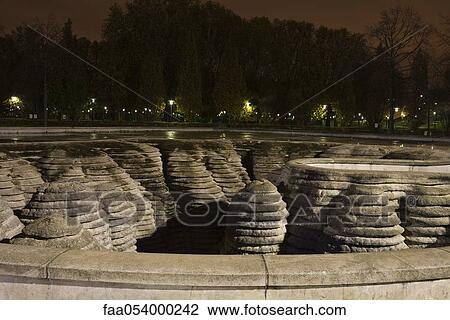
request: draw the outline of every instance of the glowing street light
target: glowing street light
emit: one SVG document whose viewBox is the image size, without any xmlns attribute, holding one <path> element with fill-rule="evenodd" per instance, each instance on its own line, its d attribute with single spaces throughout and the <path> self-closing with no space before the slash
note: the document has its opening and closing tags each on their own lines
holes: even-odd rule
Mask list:
<svg viewBox="0 0 450 320">
<path fill-rule="evenodd" d="M 12 96 L 9 100 L 10 104 L 18 104 L 22 101 L 21 100 L 20 98 L 16 96 Z"/>
</svg>

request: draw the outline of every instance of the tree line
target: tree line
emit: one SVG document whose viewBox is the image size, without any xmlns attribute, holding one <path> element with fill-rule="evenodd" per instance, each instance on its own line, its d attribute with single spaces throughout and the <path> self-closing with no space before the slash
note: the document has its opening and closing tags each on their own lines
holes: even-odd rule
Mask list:
<svg viewBox="0 0 450 320">
<path fill-rule="evenodd" d="M 447 116 L 450 82 L 450 67 L 447 53 L 438 57 L 429 53 L 427 40 L 434 34 L 439 34 L 443 49 L 448 43 L 449 30 L 444 27 L 439 33 L 427 26 L 411 7 L 396 7 L 382 12 L 377 23 L 368 27 L 367 34 L 354 33 L 344 29 L 333 29 L 304 22 L 288 20 L 272 20 L 262 17 L 245 20 L 217 3 L 191 0 L 133 0 L 124 7 L 112 6 L 105 21 L 101 41 L 91 41 L 75 34 L 70 19 L 62 27 L 50 19 L 32 25 L 41 35 L 24 25 L 0 36 L 0 100 L 6 105 L 10 96 L 19 96 L 28 113 L 43 115 L 43 105 L 48 104 L 49 118 L 70 120 L 91 119 L 127 120 L 139 119 L 156 120 L 176 118 L 180 113 L 186 121 L 232 121 L 247 120 L 269 122 L 280 119 L 304 126 L 320 122 L 350 125 L 356 121 L 371 126 L 385 122 L 393 127 L 396 118 L 407 118 L 410 126 L 419 127 L 436 112 Z M 42 35 L 56 41 L 61 47 L 56 46 Z M 107 77 L 92 66 L 106 73 Z"/>
</svg>

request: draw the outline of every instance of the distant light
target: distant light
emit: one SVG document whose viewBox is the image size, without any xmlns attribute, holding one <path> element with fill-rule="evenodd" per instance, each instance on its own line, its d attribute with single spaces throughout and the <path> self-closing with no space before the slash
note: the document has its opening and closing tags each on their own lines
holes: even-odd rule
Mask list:
<svg viewBox="0 0 450 320">
<path fill-rule="evenodd" d="M 395 112 L 399 112 L 400 109 L 397 107 L 393 110 L 395 110 Z"/>
<path fill-rule="evenodd" d="M 123 112 L 127 111 L 125 110 L 127 109 L 122 109 Z"/>
<path fill-rule="evenodd" d="M 107 112 L 108 108 L 107 105 L 106 107 L 105 105 L 104 110 L 106 110 Z"/>
<path fill-rule="evenodd" d="M 13 104 L 17 104 L 21 102 L 21 99 L 20 98 L 16 96 L 12 96 L 9 100 L 10 103 Z"/>
<path fill-rule="evenodd" d="M 420 98 L 423 98 L 425 96 L 422 94 L 421 93 Z"/>
<path fill-rule="evenodd" d="M 358 115 L 360 118 L 362 114 L 360 113 L 358 113 Z"/>
<path fill-rule="evenodd" d="M 172 106 L 176 103 L 175 102 L 174 100 L 169 100 L 169 105 Z"/>
<path fill-rule="evenodd" d="M 139 112 L 137 111 L 139 110 L 135 110 L 135 113 Z"/>
<path fill-rule="evenodd" d="M 281 116 L 279 115 L 281 114 L 277 114 L 277 117 Z"/>
<path fill-rule="evenodd" d="M 175 138 L 175 134 L 177 134 L 173 131 L 169 131 L 168 133 L 167 131 L 167 135 L 168 139 L 173 140 Z"/>
<path fill-rule="evenodd" d="M 143 110 L 147 111 L 149 109 L 146 108 Z"/>
<path fill-rule="evenodd" d="M 362 116 L 361 119 L 364 120 L 364 116 Z"/>
<path fill-rule="evenodd" d="M 433 112 L 433 115 L 436 115 L 437 113 L 438 112 Z"/>
<path fill-rule="evenodd" d="M 435 103 L 436 107 L 438 104 L 436 101 Z"/>
<path fill-rule="evenodd" d="M 96 98 L 91 98 L 91 102 L 94 103 L 96 103 Z"/>
<path fill-rule="evenodd" d="M 418 110 L 420 111 L 421 109 L 419 106 Z"/>
</svg>

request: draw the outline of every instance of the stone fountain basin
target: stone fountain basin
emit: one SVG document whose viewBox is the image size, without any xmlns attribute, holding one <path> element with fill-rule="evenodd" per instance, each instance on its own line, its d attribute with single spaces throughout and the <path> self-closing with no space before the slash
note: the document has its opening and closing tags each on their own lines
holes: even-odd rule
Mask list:
<svg viewBox="0 0 450 320">
<path fill-rule="evenodd" d="M 434 185 L 438 183 L 445 184 L 450 184 L 450 161 L 428 161 L 369 159 L 332 159 L 324 158 L 322 159 L 300 159 L 291 161 L 286 165 L 289 171 L 288 178 L 292 178 L 304 176 L 312 179 L 316 178 L 319 180 L 323 177 L 331 178 L 336 181 L 344 181 L 369 184 L 374 183 L 380 184 L 397 183 L 412 183 L 428 185 Z"/>
<path fill-rule="evenodd" d="M 450 247 L 445 248 L 362 254 L 326 255 L 262 256 L 222 256 L 119 253 L 113 252 L 78 251 L 49 248 L 41 248 L 0 244 L 0 299 L 209 299 L 435 299 L 450 299 Z"/>
<path fill-rule="evenodd" d="M 321 164 L 311 164 L 311 166 L 319 168 L 338 170 L 371 171 L 407 172 L 428 173 L 445 173 L 450 174 L 450 165 L 423 165 L 411 164 L 397 165 L 391 164 L 351 163 L 325 163 Z"/>
</svg>

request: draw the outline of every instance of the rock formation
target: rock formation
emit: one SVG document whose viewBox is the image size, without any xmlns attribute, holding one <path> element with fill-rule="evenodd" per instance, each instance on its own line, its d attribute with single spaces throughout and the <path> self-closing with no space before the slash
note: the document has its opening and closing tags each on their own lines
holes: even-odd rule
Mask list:
<svg viewBox="0 0 450 320">
<path fill-rule="evenodd" d="M 21 233 L 24 226 L 20 221 L 14 214 L 12 210 L 6 202 L 0 199 L 0 241 L 6 240 L 10 240 L 14 237 Z"/>
<path fill-rule="evenodd" d="M 19 210 L 25 207 L 26 203 L 25 199 L 24 192 L 15 186 L 13 182 L 11 170 L 7 168 L 0 168 L 0 199 L 6 201 L 8 204 L 14 211 Z"/>
<path fill-rule="evenodd" d="M 47 216 L 37 219 L 24 228 L 21 236 L 11 240 L 12 244 L 18 245 L 42 247 L 47 247 L 62 248 L 84 250 L 98 250 L 102 248 L 100 246 L 88 231 L 83 229 L 80 225 L 74 224 L 69 224 L 62 214 L 56 214 Z"/>
<path fill-rule="evenodd" d="M 174 203 L 165 182 L 163 171 L 163 166 L 161 158 L 161 154 L 158 149 L 149 145 L 140 143 L 127 143 L 116 147 L 102 148 L 108 155 L 136 181 L 142 185 L 147 192 L 146 197 L 151 201 L 154 212 L 155 223 L 157 227 L 164 226 L 168 219 L 174 218 L 175 212 Z"/>
<path fill-rule="evenodd" d="M 302 164 L 297 165 L 295 160 L 288 165 L 291 170 L 288 176 L 288 186 L 289 192 L 287 197 L 290 213 L 290 218 L 286 243 L 286 249 L 287 253 L 320 252 L 366 252 L 398 250 L 407 248 L 402 235 L 404 229 L 400 226 L 401 222 L 398 214 L 399 204 L 398 200 L 405 194 L 401 190 L 406 186 L 401 179 L 391 178 L 385 180 L 383 171 L 369 173 L 368 171 L 329 169 L 326 163 L 312 160 L 312 165 Z M 314 166 L 315 162 L 322 164 L 323 168 Z M 398 180 L 398 184 L 393 183 Z"/>
<path fill-rule="evenodd" d="M 143 238 L 151 236 L 156 231 L 151 203 L 145 196 L 142 186 L 131 178 L 129 174 L 123 169 L 110 157 L 106 153 L 95 150 L 88 145 L 84 150 L 81 145 L 78 151 L 74 145 L 67 150 L 54 149 L 45 157 L 41 159 L 38 164 L 49 180 L 58 179 L 63 175 L 67 175 L 67 171 L 75 166 L 79 166 L 83 172 L 85 179 L 84 183 L 88 188 L 97 192 L 101 208 L 108 220 L 116 220 L 114 226 L 117 230 L 117 224 L 124 219 L 110 219 L 111 215 L 118 216 L 116 211 L 109 212 L 108 210 L 117 210 L 109 206 L 108 199 L 116 197 L 121 193 L 127 200 L 132 202 L 135 207 L 134 227 L 133 228 L 135 238 Z M 127 227 L 131 224 L 128 218 L 124 223 Z M 125 215 L 129 214 L 129 209 L 125 208 Z M 123 243 L 117 246 L 122 249 L 125 245 Z M 127 251 L 135 246 L 133 244 Z M 106 193 L 112 193 L 112 195 L 106 195 Z"/>
<path fill-rule="evenodd" d="M 23 159 L 18 158 L 9 156 L 4 153 L 0 153 L 0 168 L 9 170 L 12 178 L 12 182 L 23 194 L 26 202 L 28 202 L 36 191 L 38 187 L 42 185 L 44 182 L 38 170 L 27 161 Z"/>
<path fill-rule="evenodd" d="M 59 214 L 73 224 L 79 224 L 91 234 L 101 246 L 107 249 L 112 249 L 110 230 L 106 216 L 102 215 L 99 206 L 97 194 L 88 189 L 82 184 L 78 182 L 54 182 L 47 183 L 40 187 L 27 206 L 19 215 L 20 219 L 26 224 L 30 224 L 35 220 L 44 217 Z"/>
<path fill-rule="evenodd" d="M 226 211 L 225 219 L 227 226 L 225 241 L 225 251 L 229 253 L 248 254 L 276 254 L 280 251 L 280 247 L 283 242 L 285 237 L 288 212 L 284 201 L 274 185 L 265 179 L 260 181 L 255 181 L 248 185 L 245 190 L 237 194 L 232 200 Z"/>
<path fill-rule="evenodd" d="M 442 185 L 424 186 L 417 186 L 410 190 L 406 199 L 406 216 L 404 221 L 406 244 L 411 248 L 423 248 L 445 246 L 450 245 L 450 187 L 447 183 Z"/>
<path fill-rule="evenodd" d="M 276 186 L 280 181 L 280 176 L 283 169 L 288 160 L 287 154 L 283 147 L 278 145 L 272 144 L 265 144 L 261 143 L 253 152 L 253 172 L 256 179 L 266 179 L 275 184 Z"/>
<path fill-rule="evenodd" d="M 229 200 L 247 185 L 243 182 L 239 172 L 235 170 L 235 168 L 229 164 L 226 158 L 214 153 L 210 153 L 206 158 L 206 166 L 208 170 L 212 173 L 213 180 L 221 187 L 223 192 L 227 198 Z"/>
<path fill-rule="evenodd" d="M 178 212 L 179 232 L 172 230 L 174 245 L 182 250 L 194 250 L 194 252 L 214 253 L 218 250 L 218 246 L 223 237 L 223 231 L 217 225 L 219 218 L 219 208 L 226 198 L 221 189 L 214 181 L 210 172 L 208 171 L 200 158 L 195 158 L 186 152 L 178 151 L 174 151 L 169 154 L 167 165 L 167 173 L 169 188 L 176 194 L 175 198 Z"/>
</svg>

